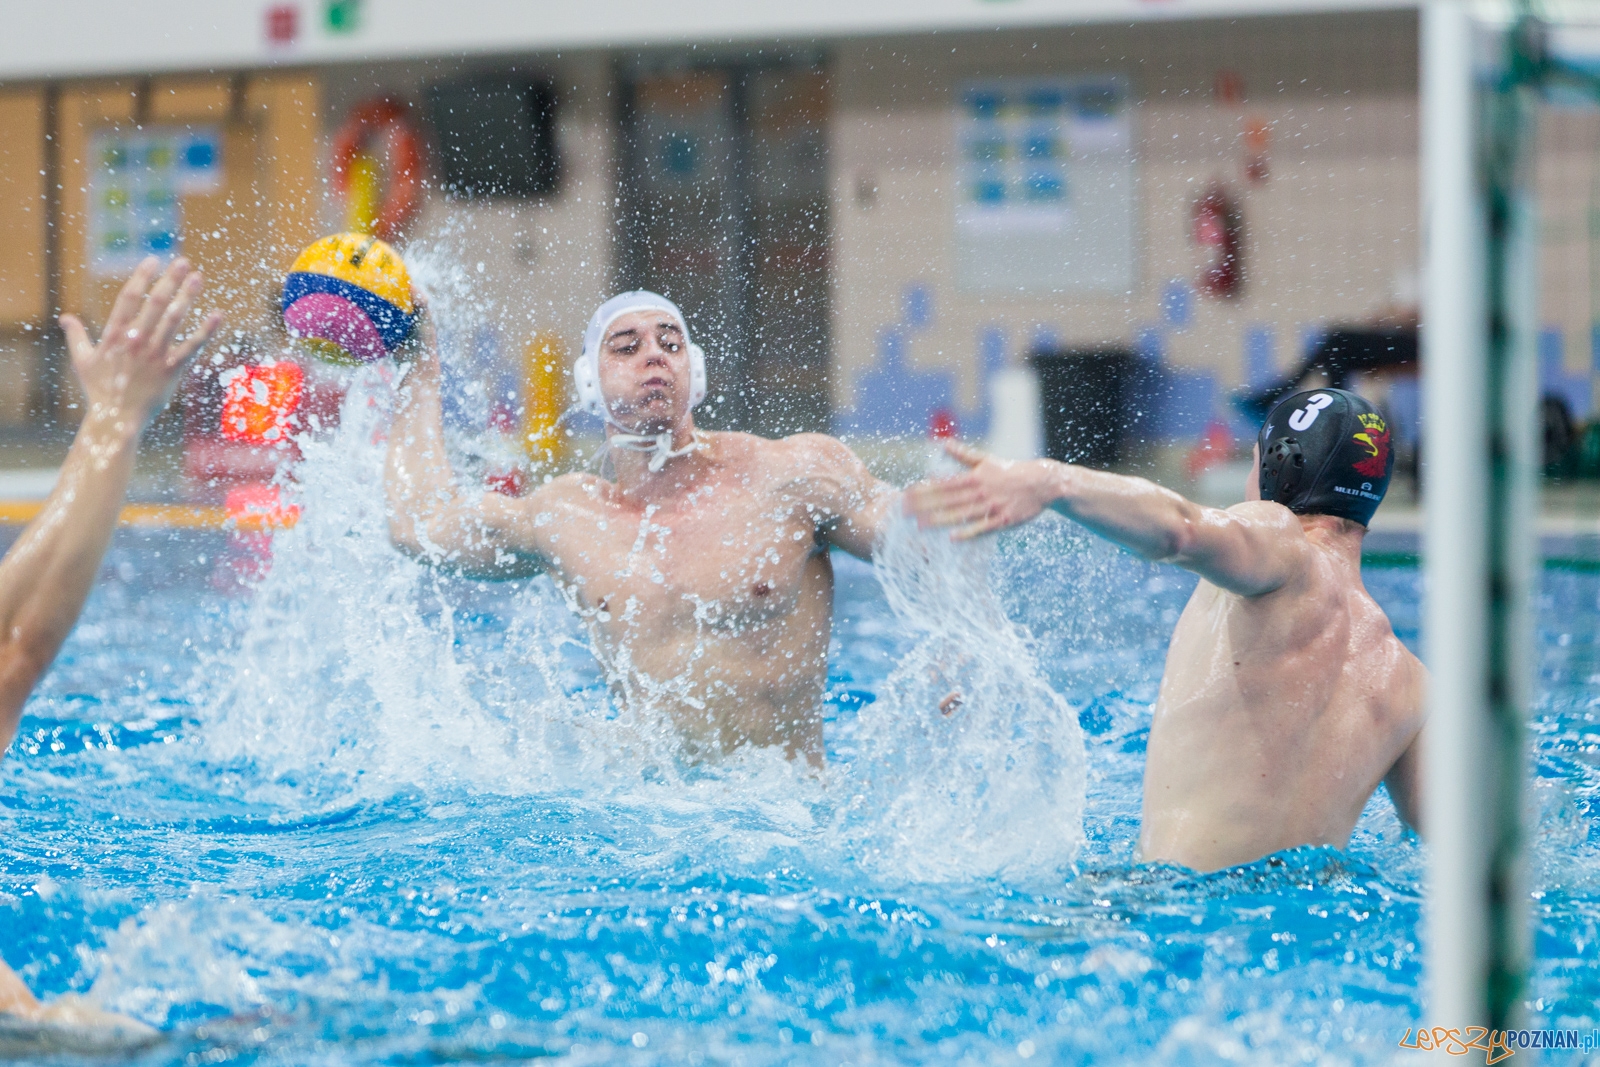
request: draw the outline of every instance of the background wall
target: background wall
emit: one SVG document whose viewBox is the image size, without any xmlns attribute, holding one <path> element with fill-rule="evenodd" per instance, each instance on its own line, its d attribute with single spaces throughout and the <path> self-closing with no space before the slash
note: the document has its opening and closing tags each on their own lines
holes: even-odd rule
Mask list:
<svg viewBox="0 0 1600 1067">
<path fill-rule="evenodd" d="M 935 408 L 950 408 L 968 438 L 988 430 L 988 376 L 1042 344 L 1131 347 L 1162 374 L 1149 421 L 1156 437 L 1192 442 L 1214 416 L 1228 417 L 1227 392 L 1264 381 L 1298 361 L 1326 327 L 1393 312 L 1415 299 L 1417 252 L 1416 13 L 1395 11 L 801 40 L 761 46 L 821 57 L 827 102 L 816 111 L 827 136 L 830 391 L 837 430 L 922 435 Z M 428 83 L 478 71 L 516 70 L 555 79 L 561 188 L 547 199 L 462 201 L 429 190 L 411 242 L 421 269 L 463 271 L 475 306 L 469 348 L 512 372 L 529 337 L 556 335 L 571 358 L 590 310 L 619 282 L 617 74 L 637 53 L 593 50 L 0 85 L 0 433 L 31 434 L 42 409 L 71 403 L 71 389 L 51 327 L 55 304 L 101 319 L 117 286 L 84 270 L 88 136 L 101 125 L 209 123 L 226 129 L 225 188 L 185 200 L 189 244 L 235 324 L 271 340 L 276 282 L 303 243 L 344 223 L 326 190 L 328 140 L 353 103 L 388 92 L 420 103 Z M 962 291 L 954 281 L 957 85 L 973 78 L 1106 75 L 1126 77 L 1134 104 L 1138 272 L 1129 293 L 1012 295 Z M 1563 398 L 1579 420 L 1592 413 L 1600 172 L 1600 109 L 1574 105 L 1548 108 L 1540 128 L 1537 178 L 1544 226 L 1542 363 L 1545 391 Z M 1244 217 L 1244 286 L 1236 299 L 1213 299 L 1195 288 L 1205 260 L 1193 237 L 1193 204 L 1213 180 L 1234 193 Z M 652 49 L 669 66 L 751 56 L 753 45 Z M 1254 123 L 1267 132 L 1264 180 L 1247 175 L 1245 131 Z M 54 251 L 47 240 L 47 183 L 59 186 Z M 43 136 L 51 120 L 60 132 L 52 154 Z"/>
<path fill-rule="evenodd" d="M 0 90 L 0 428 L 25 425 L 33 392 L 39 385 L 38 369 L 47 299 L 45 132 L 46 104 L 43 87 L 34 86 Z"/>
<path fill-rule="evenodd" d="M 1126 345 L 1160 362 L 1167 375 L 1159 428 L 1166 437 L 1192 437 L 1221 406 L 1221 391 L 1268 377 L 1301 356 L 1310 340 L 1329 322 L 1365 318 L 1414 295 L 1417 248 L 1416 16 L 1402 12 L 914 37 L 841 43 L 834 52 L 835 96 L 831 151 L 835 204 L 835 403 L 845 426 L 919 433 L 924 412 L 903 406 L 898 427 L 875 417 L 861 384 L 880 390 L 891 383 L 929 401 L 943 394 L 962 419 L 964 432 L 983 434 L 986 423 L 986 373 L 1044 342 Z M 1125 296 L 1058 294 L 1022 298 L 964 293 L 953 284 L 951 256 L 956 168 L 954 84 L 978 76 L 1120 74 L 1130 79 L 1136 106 L 1139 281 Z M 1214 178 L 1237 194 L 1245 219 L 1243 291 L 1235 300 L 1214 299 L 1193 290 L 1203 261 L 1191 237 L 1192 204 Z M 1268 176 L 1255 184 L 1244 177 L 1243 125 L 1249 119 L 1263 120 L 1269 132 Z M 1218 98 L 1219 78 L 1237 78 L 1238 101 Z"/>
<path fill-rule="evenodd" d="M 1540 371 L 1543 392 L 1563 398 L 1574 418 L 1583 419 L 1593 414 L 1593 378 L 1600 332 L 1595 326 L 1600 317 L 1600 162 L 1600 110 L 1591 103 L 1574 101 L 1569 106 L 1549 106 L 1540 114 L 1535 182 L 1542 233 Z"/>
<path fill-rule="evenodd" d="M 515 358 L 523 342 L 537 332 L 555 331 L 575 346 L 595 305 L 609 293 L 614 259 L 615 122 L 610 59 L 600 52 L 586 52 L 573 57 L 534 54 L 470 61 L 424 62 L 324 69 L 324 145 L 352 106 L 372 96 L 394 94 L 419 107 L 418 122 L 426 130 L 423 106 L 427 84 L 477 73 L 508 71 L 553 79 L 557 92 L 557 139 L 561 173 L 558 191 L 546 199 L 451 199 L 430 182 L 409 242 L 421 271 L 463 270 L 468 273 L 473 317 L 494 331 L 507 359 Z M 338 203 L 328 197 L 323 206 L 323 228 L 331 230 L 344 226 Z"/>
<path fill-rule="evenodd" d="M 199 9 L 183 0 L 148 0 L 140 5 L 108 5 L 90 0 L 62 0 L 48 4 L 12 5 L 0 47 L 0 78 L 82 76 L 213 68 L 259 68 L 278 64 L 357 63 L 441 54 L 472 55 L 608 46 L 763 42 L 779 36 L 810 37 L 1108 20 L 1126 23 L 1214 15 L 1244 15 L 1298 10 L 1414 7 L 1415 0 L 1075 0 L 1037 0 L 1000 4 L 987 0 L 813 0 L 809 3 L 737 3 L 724 0 L 594 0 L 581 4 L 534 4 L 521 0 L 370 0 L 337 6 L 329 0 L 274 0 L 262 3 L 216 3 Z"/>
<path fill-rule="evenodd" d="M 276 290 L 268 269 L 284 248 L 299 248 L 314 234 L 321 201 L 316 76 L 303 71 L 81 81 L 0 89 L 0 425 L 0 429 L 24 430 L 57 421 L 75 423 L 75 389 L 53 320 L 59 310 L 72 310 L 96 326 L 104 320 L 123 278 L 98 276 L 89 271 L 90 141 L 96 130 L 205 125 L 220 130 L 223 152 L 218 187 L 182 196 L 183 248 L 208 276 L 208 300 L 226 312 L 230 328 L 253 336 L 274 331 Z"/>
</svg>

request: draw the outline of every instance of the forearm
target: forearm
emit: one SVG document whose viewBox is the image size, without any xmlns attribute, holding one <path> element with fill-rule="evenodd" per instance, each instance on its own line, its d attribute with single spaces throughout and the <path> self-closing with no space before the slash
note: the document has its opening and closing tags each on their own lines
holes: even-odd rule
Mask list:
<svg viewBox="0 0 1600 1067">
<path fill-rule="evenodd" d="M 1178 561 L 1193 543 L 1202 508 L 1178 494 L 1143 478 L 1108 473 L 1049 460 L 1039 460 L 1037 478 L 1044 505 L 1145 558 L 1158 561 Z"/>
<path fill-rule="evenodd" d="M 0 673 L 0 740 L 9 744 L 20 710 L 34 684 L 50 664 L 81 612 L 116 524 L 133 469 L 139 425 L 92 413 L 81 425 L 54 488 L 39 515 L 26 528 L 0 564 L 0 654 L 5 661 Z"/>
<path fill-rule="evenodd" d="M 386 491 L 388 500 L 391 538 L 398 546 L 420 552 L 438 531 L 434 528 L 453 508 L 456 492 L 445 444 L 438 378 L 421 364 L 413 367 L 401 393 L 400 405 L 392 425 L 386 464 Z"/>
<path fill-rule="evenodd" d="M 391 431 L 386 464 L 386 484 L 391 542 L 408 554 L 430 564 L 475 577 L 492 579 L 528 576 L 542 572 L 543 557 L 528 547 L 516 528 L 516 516 L 508 512 L 504 498 L 482 492 L 470 496 L 461 492 L 450 468 L 444 434 L 436 364 L 417 364 L 405 388 Z"/>
</svg>

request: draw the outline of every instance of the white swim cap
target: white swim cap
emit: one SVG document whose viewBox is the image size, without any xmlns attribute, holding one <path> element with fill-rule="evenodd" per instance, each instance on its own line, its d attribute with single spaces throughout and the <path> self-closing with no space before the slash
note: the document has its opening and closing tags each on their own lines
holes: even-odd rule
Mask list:
<svg viewBox="0 0 1600 1067">
<path fill-rule="evenodd" d="M 642 290 L 624 292 L 606 301 L 594 313 L 585 332 L 582 354 L 572 367 L 576 396 L 575 408 L 597 415 L 609 422 L 613 421 L 602 394 L 599 377 L 599 354 L 602 343 L 610 326 L 621 316 L 635 312 L 649 310 L 665 311 L 674 317 L 682 329 L 690 365 L 689 406 L 691 410 L 705 399 L 708 390 L 704 351 L 690 339 L 685 317 L 673 302 L 658 294 Z"/>
</svg>

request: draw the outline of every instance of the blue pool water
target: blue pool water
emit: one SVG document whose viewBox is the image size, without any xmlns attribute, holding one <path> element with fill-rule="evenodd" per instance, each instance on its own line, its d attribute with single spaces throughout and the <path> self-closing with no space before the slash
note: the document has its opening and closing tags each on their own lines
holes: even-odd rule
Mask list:
<svg viewBox="0 0 1600 1067">
<path fill-rule="evenodd" d="M 437 578 L 393 557 L 360 514 L 307 515 L 258 589 L 242 578 L 249 552 L 220 533 L 119 533 L 82 623 L 34 699 L 0 771 L 0 941 L 6 957 L 42 993 L 83 992 L 168 1032 L 138 1063 L 411 1064 L 542 1061 L 640 1064 L 1389 1063 L 1420 1010 L 1423 845 L 1402 832 L 1384 795 L 1373 799 L 1347 852 L 1305 848 L 1213 876 L 1134 863 L 1142 755 L 1166 639 L 1193 581 L 1047 523 L 1004 540 L 988 567 L 1006 614 L 1034 638 L 963 653 L 1003 667 L 1000 681 L 968 662 L 964 685 L 1000 694 L 963 724 L 905 712 L 917 688 L 895 668 L 951 635 L 898 614 L 871 567 L 841 557 L 827 729 L 831 770 L 821 782 L 760 754 L 705 768 L 675 762 L 660 737 L 610 710 L 579 632 L 546 584 L 486 585 Z M 1600 1024 L 1596 802 L 1600 784 L 1600 574 L 1550 569 L 1540 603 L 1542 678 L 1534 725 L 1536 971 L 1529 998 L 1535 1023 L 1586 1030 Z M 1367 579 L 1404 639 L 1416 647 L 1420 577 L 1414 567 L 1369 567 Z M 1081 723 L 1085 754 L 1080 845 L 1071 733 L 1049 734 L 1054 712 Z M 1045 759 L 971 740 L 986 729 L 1055 755 Z M 1064 703 L 1027 687 L 1031 666 Z"/>
</svg>

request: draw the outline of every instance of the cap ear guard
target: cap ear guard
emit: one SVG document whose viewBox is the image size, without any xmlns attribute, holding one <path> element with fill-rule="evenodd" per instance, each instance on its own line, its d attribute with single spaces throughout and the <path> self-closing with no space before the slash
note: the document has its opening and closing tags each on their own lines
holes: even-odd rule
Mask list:
<svg viewBox="0 0 1600 1067">
<path fill-rule="evenodd" d="M 580 411 L 605 417 L 604 399 L 600 386 L 598 372 L 598 353 L 581 357 L 573 366 L 575 406 Z M 689 391 L 689 408 L 693 409 L 707 397 L 708 383 L 705 355 L 699 345 L 689 341 L 687 346 L 690 372 Z"/>
<path fill-rule="evenodd" d="M 1305 457 L 1298 441 L 1291 437 L 1280 437 L 1270 443 L 1260 460 L 1259 485 L 1261 499 L 1287 505 L 1294 500 L 1300 489 L 1305 473 Z"/>
<path fill-rule="evenodd" d="M 598 376 L 597 357 L 584 354 L 573 366 L 573 373 L 575 396 L 574 407 L 581 411 L 603 417 L 605 413 Z"/>
<path fill-rule="evenodd" d="M 708 390 L 708 381 L 705 354 L 699 345 L 691 341 L 687 343 L 690 366 L 689 410 L 695 408 L 706 398 Z"/>
</svg>

